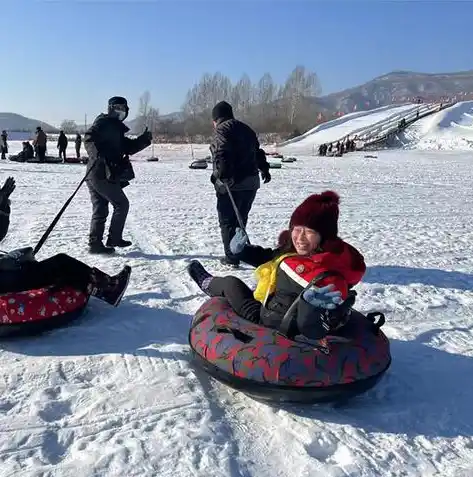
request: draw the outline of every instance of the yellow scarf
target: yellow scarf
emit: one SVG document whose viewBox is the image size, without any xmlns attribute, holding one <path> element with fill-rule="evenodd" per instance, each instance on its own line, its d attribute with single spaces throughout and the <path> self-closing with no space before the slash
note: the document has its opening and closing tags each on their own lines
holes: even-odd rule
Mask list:
<svg viewBox="0 0 473 477">
<path fill-rule="evenodd" d="M 257 286 L 254 292 L 254 298 L 264 304 L 271 293 L 275 292 L 277 271 L 280 263 L 287 257 L 297 255 L 296 253 L 287 253 L 278 257 L 259 266 L 255 271 L 255 275 L 258 281 Z"/>
</svg>

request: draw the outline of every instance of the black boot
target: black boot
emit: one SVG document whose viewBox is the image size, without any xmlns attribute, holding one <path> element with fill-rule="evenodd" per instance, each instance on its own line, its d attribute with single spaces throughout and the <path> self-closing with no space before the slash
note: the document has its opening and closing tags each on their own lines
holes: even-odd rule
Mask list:
<svg viewBox="0 0 473 477">
<path fill-rule="evenodd" d="M 210 273 L 208 273 L 199 261 L 194 260 L 188 265 L 187 270 L 190 276 L 204 293 L 205 293 L 209 296 L 213 296 L 209 292 L 209 286 L 211 281 L 213 277 Z"/>
<path fill-rule="evenodd" d="M 109 255 L 114 253 L 115 251 L 114 247 L 105 246 L 102 241 L 95 241 L 89 243 L 89 253 L 94 254 Z"/>
<path fill-rule="evenodd" d="M 238 269 L 240 266 L 240 261 L 232 258 L 230 258 L 227 256 L 224 257 L 220 259 L 220 263 L 225 266 L 229 266 L 235 269 Z"/>
<path fill-rule="evenodd" d="M 112 240 L 109 238 L 108 237 L 106 244 L 107 247 L 121 247 L 119 248 L 127 247 L 132 245 L 132 242 L 130 241 L 125 240 L 121 239 L 117 240 Z"/>
<path fill-rule="evenodd" d="M 128 285 L 131 273 L 131 267 L 125 266 L 121 272 L 113 277 L 96 268 L 92 269 L 88 290 L 92 296 L 94 296 L 116 307 L 120 302 Z"/>
</svg>

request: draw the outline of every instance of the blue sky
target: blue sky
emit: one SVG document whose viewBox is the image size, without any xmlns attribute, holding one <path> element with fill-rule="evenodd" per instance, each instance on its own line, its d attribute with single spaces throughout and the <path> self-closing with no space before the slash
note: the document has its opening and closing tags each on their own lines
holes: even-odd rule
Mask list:
<svg viewBox="0 0 473 477">
<path fill-rule="evenodd" d="M 428 72 L 445 72 L 473 69 L 472 31 L 473 1 L 403 1 L 238 0 L 2 0 L 0 15 L 0 44 L 2 48 L 0 83 L 0 112 L 14 112 L 55 124 L 67 118 L 82 122 L 86 112 L 89 120 L 105 108 L 107 98 L 114 95 L 126 95 L 131 107 L 130 116 L 135 116 L 139 96 L 146 89 L 150 90 L 153 104 L 165 113 L 180 109 L 188 88 L 205 72 L 221 71 L 235 81 L 246 71 L 254 82 L 267 70 L 281 83 L 298 63 L 319 74 L 324 94 L 362 83 L 387 72 L 400 69 Z"/>
</svg>

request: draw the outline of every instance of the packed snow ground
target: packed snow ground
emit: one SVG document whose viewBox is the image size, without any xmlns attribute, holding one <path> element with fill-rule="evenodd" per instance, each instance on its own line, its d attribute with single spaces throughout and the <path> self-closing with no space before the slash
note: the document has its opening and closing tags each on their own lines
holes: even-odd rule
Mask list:
<svg viewBox="0 0 473 477">
<path fill-rule="evenodd" d="M 213 381 L 191 365 L 187 337 L 191 316 L 206 299 L 186 275 L 185 267 L 195 257 L 214 273 L 226 273 L 216 260 L 222 250 L 209 171 L 189 170 L 190 146 L 157 146 L 160 163 L 134 162 L 136 178 L 126 190 L 132 204 L 125 234 L 135 245 L 108 259 L 87 255 L 86 246 L 91 208 L 86 187 L 79 192 L 40 253 L 40 259 L 62 251 L 110 273 L 117 273 L 127 262 L 133 269 L 129 289 L 120 307 L 116 309 L 92 298 L 87 315 L 74 325 L 40 337 L 0 343 L 0 465 L 2 477 L 183 476 L 334 477 L 465 477 L 473 475 L 473 229 L 473 210 L 471 154 L 407 151 L 379 153 L 375 160 L 356 152 L 340 158 L 298 156 L 298 161 L 271 172 L 274 179 L 259 191 L 247 228 L 253 242 L 272 246 L 296 205 L 309 194 L 332 187 L 342 195 L 340 234 L 363 252 L 369 268 L 360 286 L 357 308 L 364 312 L 379 310 L 387 314 L 386 332 L 392 343 L 393 364 L 378 387 L 340 408 L 329 405 L 273 407 L 259 403 Z M 13 175 L 18 183 L 12 199 L 12 224 L 2 250 L 35 244 L 83 175 L 83 165 L 1 163 L 2 178 Z M 254 282 L 250 267 L 234 273 L 249 283 Z M 205 157 L 208 146 L 193 146 L 197 157 Z M 150 157 L 150 148 L 137 156 Z M 12 152 L 21 145 L 11 144 Z"/>
</svg>

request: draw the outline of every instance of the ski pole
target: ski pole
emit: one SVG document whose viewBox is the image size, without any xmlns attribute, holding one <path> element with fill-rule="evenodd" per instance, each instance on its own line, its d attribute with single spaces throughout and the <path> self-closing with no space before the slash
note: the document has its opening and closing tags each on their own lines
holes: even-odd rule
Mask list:
<svg viewBox="0 0 473 477">
<path fill-rule="evenodd" d="M 230 199 L 238 221 L 240 227 L 248 238 L 248 243 L 250 243 L 248 235 L 241 216 L 230 189 L 227 183 L 223 182 Z"/>
</svg>

